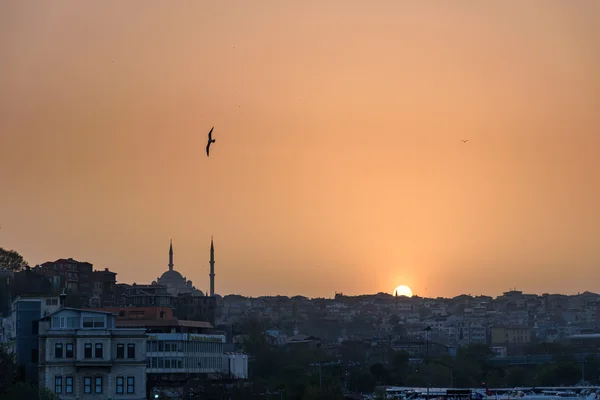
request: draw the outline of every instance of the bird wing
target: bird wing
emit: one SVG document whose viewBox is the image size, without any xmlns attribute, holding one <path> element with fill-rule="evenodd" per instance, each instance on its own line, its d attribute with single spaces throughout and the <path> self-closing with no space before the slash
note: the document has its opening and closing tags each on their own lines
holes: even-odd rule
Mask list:
<svg viewBox="0 0 600 400">
<path fill-rule="evenodd" d="M 210 141 L 209 141 L 206 147 L 206 153 L 208 157 L 209 155 L 209 150 L 211 143 Z"/>
<path fill-rule="evenodd" d="M 212 139 L 212 134 L 214 127 L 212 127 L 208 134 L 208 141 L 210 142 Z"/>
</svg>

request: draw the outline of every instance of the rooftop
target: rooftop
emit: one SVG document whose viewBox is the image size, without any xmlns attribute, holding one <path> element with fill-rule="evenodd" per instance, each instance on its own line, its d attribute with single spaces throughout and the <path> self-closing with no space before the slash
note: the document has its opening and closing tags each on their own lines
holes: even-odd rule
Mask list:
<svg viewBox="0 0 600 400">
<path fill-rule="evenodd" d="M 157 320 L 153 319 L 147 320 L 143 320 L 117 320 L 116 326 L 124 328 L 126 327 L 130 328 L 137 327 L 147 327 L 151 328 L 162 327 L 174 327 L 197 328 L 205 328 L 209 329 L 214 327 L 208 322 L 204 321 L 178 320 L 180 319 L 162 320 Z"/>
</svg>

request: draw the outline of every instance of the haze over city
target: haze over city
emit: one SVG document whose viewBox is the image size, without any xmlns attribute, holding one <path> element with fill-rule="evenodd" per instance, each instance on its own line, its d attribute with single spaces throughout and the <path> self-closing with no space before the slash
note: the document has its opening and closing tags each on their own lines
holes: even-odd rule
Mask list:
<svg viewBox="0 0 600 400">
<path fill-rule="evenodd" d="M 0 2 L 0 247 L 17 250 L 32 265 L 69 256 L 116 272 L 119 282 L 149 283 L 167 269 L 169 240 L 173 239 L 175 268 L 204 291 L 208 286 L 208 250 L 214 234 L 218 294 L 333 296 L 335 291 L 350 294 L 388 292 L 403 284 L 420 296 L 453 296 L 463 293 L 496 295 L 513 287 L 528 292 L 579 293 L 600 285 L 600 188 L 600 45 L 600 1 L 534 1 L 425 3 L 420 1 L 316 1 L 286 2 L 261 0 L 216 2 L 121 2 Z M 206 134 L 213 125 L 216 142 L 205 157 Z"/>
</svg>

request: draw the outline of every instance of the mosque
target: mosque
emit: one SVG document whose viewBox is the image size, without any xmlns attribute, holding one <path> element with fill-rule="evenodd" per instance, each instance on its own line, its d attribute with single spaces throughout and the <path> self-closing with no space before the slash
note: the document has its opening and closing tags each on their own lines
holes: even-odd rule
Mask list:
<svg viewBox="0 0 600 400">
<path fill-rule="evenodd" d="M 176 296 L 182 294 L 190 294 L 193 296 L 204 296 L 204 293 L 193 286 L 193 282 L 180 274 L 178 271 L 174 270 L 172 241 L 171 240 L 169 251 L 169 259 L 168 270 L 161 275 L 157 280 L 152 282 L 152 285 L 161 285 L 166 286 L 169 294 Z M 214 295 L 214 248 L 212 238 L 211 239 L 210 262 L 210 277 L 211 295 Z"/>
</svg>

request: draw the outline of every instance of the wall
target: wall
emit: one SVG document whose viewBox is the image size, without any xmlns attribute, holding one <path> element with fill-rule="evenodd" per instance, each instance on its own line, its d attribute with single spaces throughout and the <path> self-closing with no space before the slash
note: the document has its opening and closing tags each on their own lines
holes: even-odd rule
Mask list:
<svg viewBox="0 0 600 400">
<path fill-rule="evenodd" d="M 229 373 L 233 375 L 235 379 L 248 379 L 248 356 L 245 354 L 226 354 L 224 357 L 224 365 L 228 367 Z"/>
<path fill-rule="evenodd" d="M 26 379 L 31 382 L 36 382 L 37 378 L 38 342 L 38 324 L 41 314 L 41 300 L 37 299 L 33 300 L 26 299 L 22 299 L 16 302 L 14 311 L 16 311 L 15 323 L 16 327 L 16 342 L 15 344 L 17 363 L 24 365 L 25 369 Z"/>
</svg>

